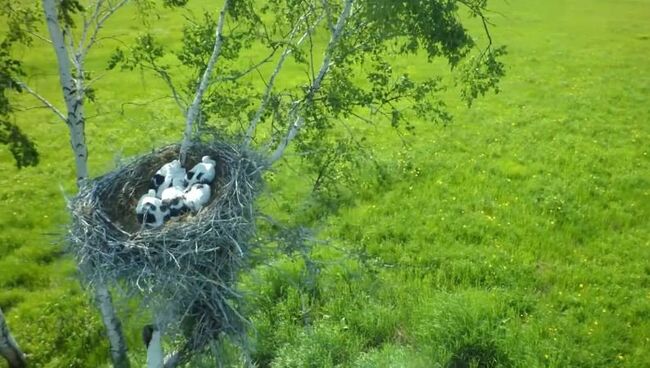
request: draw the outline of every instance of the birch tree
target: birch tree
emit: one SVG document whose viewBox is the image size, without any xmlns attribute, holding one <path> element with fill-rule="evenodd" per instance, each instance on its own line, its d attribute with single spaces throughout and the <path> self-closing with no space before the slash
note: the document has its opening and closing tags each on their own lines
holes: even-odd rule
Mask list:
<svg viewBox="0 0 650 368">
<path fill-rule="evenodd" d="M 87 164 L 88 152 L 85 136 L 85 119 L 84 104 L 87 94 L 85 60 L 88 53 L 97 40 L 98 35 L 105 22 L 120 8 L 127 4 L 126 0 L 116 2 L 97 0 L 91 10 L 87 12 L 78 1 L 60 2 L 53 0 L 43 0 L 43 7 L 47 27 L 50 38 L 57 60 L 61 89 L 65 103 L 65 115 L 57 110 L 52 104 L 45 102 L 53 111 L 68 127 L 71 147 L 73 152 L 77 178 L 77 185 L 81 186 L 89 176 Z M 110 344 L 111 356 L 114 367 L 129 367 L 126 344 L 120 321 L 115 312 L 107 285 L 99 284 L 95 286 L 95 298 L 100 310 Z M 83 11 L 83 22 L 80 39 L 77 43 L 73 40 L 71 29 L 73 25 L 71 14 Z M 59 23 L 62 18 L 63 24 Z"/>
<path fill-rule="evenodd" d="M 93 9 L 83 16 L 84 21 L 80 39 L 76 44 L 72 38 L 71 29 L 73 24 L 70 18 L 72 13 L 86 12 L 78 1 L 60 2 L 53 0 L 43 0 L 43 7 L 48 31 L 56 57 L 61 88 L 65 103 L 66 111 L 65 115 L 52 106 L 55 114 L 61 118 L 68 127 L 71 147 L 74 157 L 78 186 L 82 185 L 89 176 L 87 164 L 88 152 L 85 136 L 85 122 L 84 103 L 87 96 L 87 88 L 85 84 L 85 59 L 88 53 L 97 40 L 98 34 L 106 21 L 120 8 L 126 4 L 126 0 L 116 2 L 97 0 Z M 129 367 L 126 344 L 120 321 L 115 312 L 107 285 L 99 284 L 95 286 L 96 301 L 100 310 L 110 344 L 111 356 L 114 367 Z M 62 18 L 64 23 L 58 21 Z"/>
<path fill-rule="evenodd" d="M 98 39 L 98 35 L 107 20 L 119 9 L 125 5 L 127 1 L 111 1 L 97 0 L 86 10 L 81 3 L 75 0 L 68 1 L 44 0 L 42 6 L 49 38 L 39 34 L 36 24 L 38 17 L 35 8 L 22 7 L 18 4 L 3 0 L 2 8 L 5 16 L 10 20 L 8 35 L 3 42 L 0 54 L 0 113 L 6 116 L 12 109 L 5 91 L 11 90 L 30 94 L 68 127 L 71 148 L 74 159 L 77 185 L 81 186 L 89 176 L 87 164 L 88 152 L 85 137 L 85 118 L 84 104 L 89 95 L 90 88 L 86 84 L 85 58 Z M 11 57 L 10 50 L 11 43 L 20 41 L 27 46 L 32 42 L 34 37 L 51 43 L 56 57 L 61 90 L 65 105 L 62 110 L 21 80 L 23 74 L 19 61 Z M 113 307 L 108 286 L 95 284 L 95 298 L 100 310 L 110 343 L 113 363 L 115 367 L 129 367 L 125 341 L 120 323 Z M 0 143 L 8 144 L 18 166 L 33 165 L 38 162 L 38 153 L 30 139 L 17 126 L 2 120 L 2 129 L 0 136 Z M 83 19 L 78 40 L 73 38 L 74 16 Z M 11 344 L 3 345 L 14 351 L 18 348 L 13 339 L 7 339 Z M 13 352 L 13 360 L 20 358 L 24 364 L 24 356 Z M 8 332 L 7 327 L 3 324 L 3 330 Z"/>
</svg>

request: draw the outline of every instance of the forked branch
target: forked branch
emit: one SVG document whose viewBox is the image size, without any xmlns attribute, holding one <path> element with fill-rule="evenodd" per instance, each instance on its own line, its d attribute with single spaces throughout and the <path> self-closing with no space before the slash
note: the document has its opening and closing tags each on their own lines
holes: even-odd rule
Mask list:
<svg viewBox="0 0 650 368">
<path fill-rule="evenodd" d="M 289 130 L 279 143 L 277 148 L 271 156 L 269 162 L 272 164 L 281 158 L 290 142 L 294 139 L 303 125 L 305 120 L 300 111 L 301 106 L 309 105 L 313 103 L 313 98 L 320 88 L 323 81 L 332 64 L 332 55 L 343 33 L 347 20 L 351 13 L 352 7 L 354 0 L 346 0 L 343 8 L 340 14 L 325 52 L 324 59 L 322 63 L 317 76 L 313 81 L 303 101 L 295 103 L 289 113 L 289 119 L 294 121 L 290 125 Z"/>
<path fill-rule="evenodd" d="M 48 108 L 56 115 L 65 123 L 67 120 L 64 114 L 55 106 L 44 97 L 23 82 L 19 81 L 16 83 L 23 89 L 40 101 L 44 106 Z"/>
<path fill-rule="evenodd" d="M 129 0 L 122 0 L 114 5 L 109 0 L 107 9 L 101 9 L 105 0 L 98 0 L 94 11 L 89 20 L 85 21 L 84 24 L 83 34 L 79 44 L 78 53 L 83 59 L 84 58 L 92 46 L 97 42 L 99 33 L 106 21 L 118 10 L 127 4 Z M 92 23 L 95 24 L 90 35 L 88 43 L 85 42 Z"/>
<path fill-rule="evenodd" d="M 263 115 L 269 102 L 274 85 L 275 80 L 281 70 L 286 59 L 291 53 L 293 49 L 300 47 L 305 40 L 313 31 L 322 18 L 321 16 L 316 22 L 307 29 L 296 43 L 295 45 L 288 44 L 281 55 L 271 76 L 265 90 L 260 106 L 251 120 L 248 127 L 244 141 L 244 146 L 249 146 L 255 133 L 257 126 Z M 299 29 L 302 22 L 311 14 L 307 13 L 300 19 L 292 30 L 288 38 L 288 42 L 291 42 Z"/>
</svg>

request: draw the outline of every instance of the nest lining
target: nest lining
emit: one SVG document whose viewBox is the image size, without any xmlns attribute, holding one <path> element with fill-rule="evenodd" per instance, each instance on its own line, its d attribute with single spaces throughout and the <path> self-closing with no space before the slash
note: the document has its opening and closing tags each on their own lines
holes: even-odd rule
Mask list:
<svg viewBox="0 0 650 368">
<path fill-rule="evenodd" d="M 188 342 L 196 346 L 204 345 L 219 332 L 241 332 L 241 320 L 233 303 L 238 298 L 232 287 L 254 235 L 254 201 L 261 188 L 261 175 L 266 163 L 261 156 L 224 142 L 194 143 L 188 151 L 185 167 L 191 167 L 200 161 L 202 156 L 208 155 L 217 162 L 210 202 L 196 214 L 188 214 L 172 219 L 159 228 L 146 229 L 136 222 L 135 207 L 141 195 L 147 192 L 151 178 L 162 165 L 178 157 L 179 145 L 171 145 L 140 157 L 107 174 L 88 182 L 69 203 L 72 220 L 69 232 L 70 250 L 75 256 L 83 277 L 90 283 L 98 281 L 120 284 L 128 294 L 140 294 L 152 309 L 161 327 L 180 327 Z"/>
</svg>

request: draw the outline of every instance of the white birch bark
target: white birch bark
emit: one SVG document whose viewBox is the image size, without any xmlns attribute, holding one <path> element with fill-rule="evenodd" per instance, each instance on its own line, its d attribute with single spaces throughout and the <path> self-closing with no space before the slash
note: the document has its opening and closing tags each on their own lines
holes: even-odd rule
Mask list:
<svg viewBox="0 0 650 368">
<path fill-rule="evenodd" d="M 63 95 L 67 110 L 67 116 L 66 123 L 68 127 L 70 135 L 70 141 L 75 158 L 75 165 L 77 176 L 77 181 L 79 184 L 88 177 L 87 162 L 87 157 L 88 153 L 85 141 L 85 122 L 83 104 L 83 90 L 78 90 L 77 84 L 71 73 L 71 64 L 68 58 L 68 52 L 61 26 L 58 21 L 58 17 L 57 4 L 55 0 L 43 0 L 43 6 L 48 30 L 57 59 L 60 82 L 63 91 Z"/>
<path fill-rule="evenodd" d="M 164 352 L 162 346 L 162 336 L 160 330 L 156 327 L 154 327 L 151 338 L 147 347 L 147 368 L 163 368 Z"/>
<path fill-rule="evenodd" d="M 96 303 L 98 304 L 102 318 L 110 344 L 110 353 L 114 368 L 128 368 L 130 365 L 127 354 L 127 345 L 122 330 L 120 321 L 115 312 L 112 302 L 111 296 L 107 286 L 104 283 L 95 285 L 95 293 Z"/>
<path fill-rule="evenodd" d="M 185 164 L 185 157 L 191 142 L 193 124 L 199 114 L 202 98 L 209 84 L 210 76 L 219 57 L 223 41 L 222 34 L 226 14 L 229 4 L 229 0 L 225 0 L 222 8 L 219 17 L 215 33 L 215 41 L 211 55 L 201 79 L 192 103 L 187 111 L 186 124 L 180 151 L 179 157 L 181 164 Z"/>
<path fill-rule="evenodd" d="M 4 357 L 10 368 L 21 368 L 26 367 L 26 361 L 23 353 L 12 336 L 6 323 L 2 310 L 0 308 L 0 356 Z"/>
<path fill-rule="evenodd" d="M 344 7 L 334 28 L 333 33 L 327 46 L 325 53 L 324 58 L 317 76 L 314 80 L 302 105 L 308 105 L 313 103 L 313 98 L 321 86 L 323 80 L 330 68 L 332 54 L 344 30 L 347 20 L 350 16 L 354 0 L 346 0 Z M 293 119 L 288 132 L 283 138 L 270 158 L 270 164 L 272 164 L 281 158 L 290 142 L 293 140 L 304 123 L 304 118 L 300 113 L 300 104 L 296 104 L 292 109 L 293 114 L 289 114 L 290 119 Z"/>
<path fill-rule="evenodd" d="M 181 355 L 180 352 L 176 351 L 169 355 L 165 358 L 164 367 L 165 368 L 175 368 L 180 362 Z"/>
<path fill-rule="evenodd" d="M 61 86 L 67 111 L 66 120 L 70 136 L 70 141 L 75 159 L 75 165 L 78 187 L 89 177 L 87 165 L 88 152 L 85 137 L 85 129 L 83 71 L 83 56 L 75 58 L 75 66 L 77 70 L 77 78 L 73 78 L 71 61 L 68 57 L 69 53 L 61 26 L 58 21 L 57 0 L 42 0 L 48 30 L 56 56 Z M 105 326 L 110 344 L 111 357 L 113 362 L 113 366 L 119 368 L 126 368 L 130 365 L 128 360 L 126 342 L 121 328 L 121 324 L 114 310 L 110 293 L 106 285 L 99 282 L 95 287 L 95 297 L 101 313 L 103 322 Z"/>
</svg>

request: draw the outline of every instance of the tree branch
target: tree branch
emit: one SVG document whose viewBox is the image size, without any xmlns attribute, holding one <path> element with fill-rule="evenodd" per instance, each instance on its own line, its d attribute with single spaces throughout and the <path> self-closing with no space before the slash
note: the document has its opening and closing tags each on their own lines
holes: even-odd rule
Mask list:
<svg viewBox="0 0 650 368">
<path fill-rule="evenodd" d="M 250 73 L 254 71 L 259 69 L 259 67 L 266 63 L 274 56 L 277 51 L 277 47 L 274 47 L 270 53 L 263 59 L 255 64 L 250 66 L 246 69 L 230 75 L 224 76 L 220 76 L 214 79 L 214 82 L 223 81 L 233 81 L 245 76 Z"/>
<path fill-rule="evenodd" d="M 34 37 L 35 37 L 40 40 L 49 44 L 53 43 L 50 40 L 43 36 L 35 32 L 31 31 L 27 31 L 27 33 Z"/>
<path fill-rule="evenodd" d="M 488 40 L 488 45 L 485 51 L 489 50 L 492 45 L 493 45 L 493 41 L 491 35 L 488 25 L 491 24 L 483 12 L 483 10 L 479 5 L 470 3 L 466 0 L 459 0 L 459 2 L 467 7 L 473 14 L 473 15 L 478 16 L 481 20 L 484 32 Z"/>
<path fill-rule="evenodd" d="M 4 357 L 10 368 L 22 368 L 26 367 L 26 361 L 23 353 L 12 336 L 6 323 L 2 310 L 0 308 L 0 356 Z"/>
<path fill-rule="evenodd" d="M 226 14 L 229 4 L 229 0 L 225 0 L 224 4 L 220 12 L 219 18 L 215 33 L 215 41 L 212 53 L 202 77 L 193 101 L 187 112 L 186 123 L 183 140 L 181 145 L 179 157 L 181 164 L 184 164 L 186 153 L 191 141 L 192 129 L 194 121 L 198 116 L 203 95 L 209 84 L 210 76 L 218 59 L 223 41 L 222 35 Z"/>
<path fill-rule="evenodd" d="M 45 13 L 46 22 L 54 50 L 57 61 L 59 78 L 63 96 L 66 105 L 67 115 L 65 120 L 69 130 L 71 145 L 74 153 L 77 178 L 78 185 L 88 177 L 87 160 L 87 147 L 85 141 L 83 106 L 83 101 L 80 97 L 77 88 L 75 81 L 71 71 L 71 62 L 68 56 L 68 48 L 65 42 L 65 37 L 61 27 L 58 21 L 58 15 L 57 2 L 54 0 L 43 0 L 43 9 Z"/>
<path fill-rule="evenodd" d="M 160 330 L 156 325 L 152 326 L 151 335 L 148 341 L 144 342 L 147 344 L 147 368 L 164 368 L 164 353 L 162 345 L 162 335 Z"/>
<path fill-rule="evenodd" d="M 329 0 L 321 0 L 322 5 L 325 11 L 326 16 L 327 18 L 328 28 L 332 34 L 335 32 L 334 24 L 332 22 L 332 18 L 331 9 L 329 5 Z"/>
<path fill-rule="evenodd" d="M 112 298 L 107 286 L 102 283 L 95 285 L 95 292 L 96 302 L 99 306 L 110 343 L 110 350 L 114 368 L 128 368 L 130 365 L 127 354 L 127 345 L 122 330 L 120 321 L 115 312 L 112 302 Z"/>
<path fill-rule="evenodd" d="M 129 0 L 123 0 L 119 1 L 116 5 L 111 5 L 110 2 L 108 8 L 101 16 L 99 9 L 103 0 L 98 0 L 98 4 L 96 10 L 91 18 L 91 23 L 94 18 L 95 22 L 95 27 L 92 33 L 87 45 L 84 46 L 86 39 L 86 31 L 84 28 L 84 36 L 79 44 L 79 49 L 78 53 L 84 58 L 92 46 L 96 43 L 98 34 L 100 30 L 104 24 L 117 10 L 125 5 Z"/>
<path fill-rule="evenodd" d="M 183 98 L 178 92 L 171 78 L 171 77 L 167 71 L 157 65 L 153 59 L 150 61 L 151 65 L 149 68 L 158 74 L 163 80 L 171 91 L 172 92 L 172 96 L 177 105 L 181 111 L 182 114 L 185 115 L 187 111 L 187 102 Z"/>
<path fill-rule="evenodd" d="M 257 125 L 261 119 L 270 99 L 272 90 L 273 90 L 275 80 L 282 68 L 284 62 L 294 48 L 300 47 L 300 46 L 308 36 L 314 31 L 316 24 L 318 24 L 322 18 L 321 16 L 318 21 L 310 27 L 307 30 L 297 42 L 295 46 L 287 45 L 280 57 L 270 78 L 263 96 L 261 104 L 249 124 L 244 141 L 244 146 L 249 146 L 254 135 Z M 299 24 L 296 25 L 289 35 L 289 40 L 292 40 L 299 28 Z M 302 16 L 299 23 L 307 19 L 310 14 L 309 13 Z"/>
<path fill-rule="evenodd" d="M 346 0 L 325 52 L 325 56 L 318 74 L 311 85 L 303 104 L 307 105 L 311 104 L 316 93 L 320 88 L 323 80 L 332 64 L 331 60 L 333 52 L 343 32 L 347 20 L 351 13 L 352 7 L 354 0 Z M 290 112 L 289 116 L 296 116 L 287 133 L 278 146 L 270 158 L 269 163 L 271 165 L 281 158 L 289 143 L 293 140 L 304 123 L 305 119 L 299 111 L 300 103 L 296 103 Z"/>
<path fill-rule="evenodd" d="M 65 123 L 67 123 L 67 120 L 64 114 L 51 103 L 41 95 L 32 89 L 22 81 L 17 81 L 17 84 L 23 89 L 40 101 L 42 102 L 44 106 L 48 108 L 52 111 Z"/>
<path fill-rule="evenodd" d="M 82 54 L 83 50 L 83 46 L 86 42 L 89 29 L 90 29 L 91 23 L 97 19 L 104 1 L 105 0 L 96 0 L 95 8 L 92 14 L 88 20 L 84 12 L 83 18 L 84 22 L 82 31 L 82 35 L 80 39 L 79 48 L 77 54 Z"/>
</svg>

